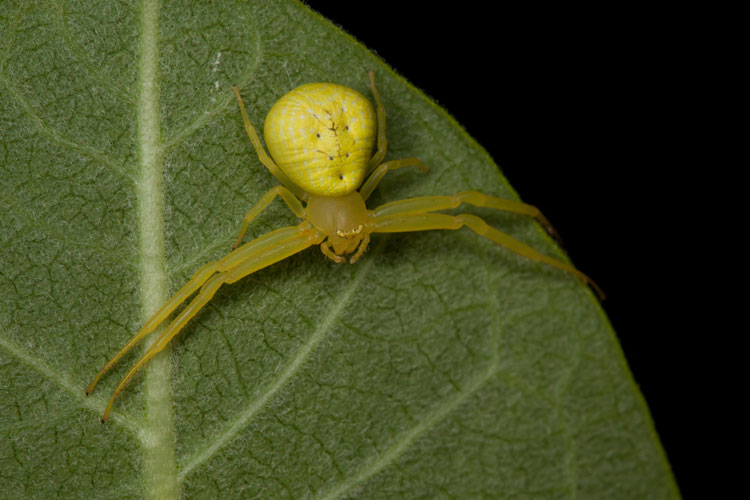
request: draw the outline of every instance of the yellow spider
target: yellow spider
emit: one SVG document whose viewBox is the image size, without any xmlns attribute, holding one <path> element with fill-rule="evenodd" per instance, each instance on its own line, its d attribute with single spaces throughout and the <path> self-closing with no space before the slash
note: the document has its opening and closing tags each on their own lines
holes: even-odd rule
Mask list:
<svg viewBox="0 0 750 500">
<path fill-rule="evenodd" d="M 325 256 L 338 263 L 346 261 L 344 255 L 353 254 L 348 261 L 353 264 L 362 256 L 370 241 L 370 234 L 459 228 L 466 226 L 478 234 L 524 257 L 550 265 L 572 274 L 592 287 L 603 298 L 601 290 L 584 274 L 567 264 L 540 253 L 531 247 L 488 225 L 480 218 L 469 214 L 451 215 L 431 212 L 455 208 L 464 203 L 534 217 L 554 236 L 554 230 L 537 208 L 517 201 L 488 196 L 476 191 L 466 191 L 450 196 L 428 196 L 394 201 L 369 211 L 364 203 L 388 171 L 407 166 L 429 171 L 416 157 L 383 162 L 387 148 L 385 129 L 385 110 L 374 83 L 373 71 L 369 75 L 371 89 L 377 105 L 377 113 L 366 98 L 355 90 L 337 84 L 313 83 L 300 86 L 282 97 L 271 109 L 265 122 L 264 133 L 270 156 L 265 152 L 258 135 L 247 115 L 237 87 L 233 87 L 247 132 L 260 160 L 282 184 L 266 193 L 245 216 L 232 252 L 222 258 L 201 267 L 183 287 L 165 303 L 100 371 L 85 391 L 91 393 L 102 376 L 145 336 L 153 331 L 196 291 L 200 290 L 193 300 L 177 315 L 127 373 L 112 394 L 101 421 L 107 420 L 115 399 L 139 369 L 164 348 L 213 296 L 221 285 L 235 282 L 250 274 L 293 255 L 313 245 L 319 245 Z M 278 195 L 303 222 L 298 225 L 276 230 L 239 247 L 249 224 Z M 377 151 L 371 156 L 376 139 Z"/>
</svg>

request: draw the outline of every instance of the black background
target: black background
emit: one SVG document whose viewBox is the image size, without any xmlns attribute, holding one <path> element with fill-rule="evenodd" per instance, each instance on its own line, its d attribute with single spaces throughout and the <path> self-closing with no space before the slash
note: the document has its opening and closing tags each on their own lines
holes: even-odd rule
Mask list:
<svg viewBox="0 0 750 500">
<path fill-rule="evenodd" d="M 697 336 L 686 334 L 683 323 L 694 313 L 682 298 L 686 295 L 679 247 L 690 237 L 674 223 L 685 215 L 671 193 L 680 191 L 684 170 L 675 152 L 674 126 L 682 113 L 679 79 L 674 77 L 681 63 L 680 42 L 663 29 L 673 19 L 658 12 L 611 7 L 599 11 L 588 8 L 527 6 L 527 10 L 466 5 L 467 9 L 436 7 L 434 3 L 381 1 L 364 3 L 315 1 L 306 3 L 368 46 L 401 74 L 448 110 L 490 154 L 525 202 L 538 206 L 561 234 L 567 251 L 578 268 L 594 279 L 608 293 L 604 305 L 635 378 L 646 400 L 684 498 L 695 498 L 705 474 L 695 471 L 700 438 L 695 426 L 700 420 L 692 401 L 704 375 L 691 361 L 698 349 Z M 417 4 L 427 8 L 411 11 Z"/>
</svg>

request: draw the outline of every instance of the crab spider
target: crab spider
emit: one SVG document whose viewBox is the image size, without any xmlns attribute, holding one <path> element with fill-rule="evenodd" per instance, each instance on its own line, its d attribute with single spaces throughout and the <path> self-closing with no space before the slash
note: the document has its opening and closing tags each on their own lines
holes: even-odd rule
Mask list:
<svg viewBox="0 0 750 500">
<path fill-rule="evenodd" d="M 376 111 L 366 98 L 355 90 L 337 84 L 313 83 L 300 86 L 283 96 L 271 109 L 265 122 L 264 133 L 270 156 L 265 150 L 256 131 L 248 117 L 237 86 L 233 86 L 246 131 L 261 161 L 281 183 L 266 193 L 245 216 L 238 236 L 229 254 L 198 269 L 189 281 L 165 303 L 99 372 L 87 388 L 86 395 L 90 394 L 104 374 L 145 336 L 152 332 L 196 292 L 195 297 L 178 314 L 126 374 L 114 391 L 105 409 L 102 422 L 107 420 L 115 399 L 138 370 L 166 346 L 209 301 L 222 285 L 231 283 L 315 245 L 319 245 L 324 255 L 337 263 L 357 261 L 367 248 L 371 234 L 460 228 L 466 226 L 477 234 L 522 256 L 557 268 L 571 274 L 590 286 L 603 298 L 602 292 L 592 280 L 570 265 L 545 255 L 516 239 L 486 224 L 481 218 L 471 214 L 450 215 L 436 212 L 468 204 L 532 217 L 538 221 L 554 236 L 554 230 L 537 208 L 521 202 L 494 197 L 475 191 L 466 191 L 450 196 L 427 196 L 390 202 L 372 210 L 366 208 L 365 202 L 388 171 L 406 167 L 415 167 L 427 173 L 428 169 L 416 158 L 383 161 L 386 154 L 385 110 L 374 82 L 372 70 L 369 74 L 370 87 L 376 102 Z M 298 225 L 279 229 L 240 246 L 248 226 L 278 195 L 295 215 L 304 220 Z"/>
</svg>

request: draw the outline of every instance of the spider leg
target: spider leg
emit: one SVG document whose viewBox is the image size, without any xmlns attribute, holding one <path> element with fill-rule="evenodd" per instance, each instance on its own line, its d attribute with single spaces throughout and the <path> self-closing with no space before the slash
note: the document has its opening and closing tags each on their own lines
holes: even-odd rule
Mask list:
<svg viewBox="0 0 750 500">
<path fill-rule="evenodd" d="M 235 249 L 239 246 L 242 240 L 250 222 L 271 203 L 276 196 L 280 196 L 290 209 L 294 212 L 297 217 L 303 218 L 305 213 L 304 208 L 301 203 L 288 189 L 283 186 L 276 186 L 270 190 L 248 211 L 243 220 L 240 232 L 232 248 Z"/>
<path fill-rule="evenodd" d="M 241 97 L 237 86 L 233 84 L 233 90 L 237 98 L 246 131 L 253 145 L 260 160 L 267 168 L 282 184 L 299 198 L 303 198 L 305 193 L 288 178 L 275 163 L 265 150 L 255 129 L 248 117 L 245 108 L 244 103 Z"/>
<path fill-rule="evenodd" d="M 364 200 L 367 200 L 377 186 L 388 171 L 409 166 L 415 166 L 424 172 L 429 172 L 429 168 L 423 164 L 418 158 L 411 157 L 402 159 L 389 161 L 382 163 L 380 163 L 366 180 L 360 189 L 360 194 Z"/>
<path fill-rule="evenodd" d="M 470 214 L 452 215 L 427 213 L 419 214 L 406 214 L 379 216 L 373 218 L 375 225 L 373 232 L 404 232 L 443 229 L 455 230 L 465 226 L 469 228 L 477 234 L 490 240 L 520 255 L 535 261 L 544 263 L 572 274 L 595 291 L 602 301 L 605 295 L 595 282 L 587 276 L 570 265 L 550 257 L 512 237 L 488 225 L 485 221 L 478 217 Z"/>
<path fill-rule="evenodd" d="M 219 260 L 208 263 L 201 267 L 185 285 L 166 302 L 160 308 L 127 343 L 99 372 L 87 388 L 86 395 L 91 394 L 99 381 L 120 359 L 147 335 L 155 330 L 178 306 L 184 302 L 210 278 L 215 272 L 222 272 L 235 267 L 241 262 L 246 259 L 248 254 L 262 251 L 268 248 L 281 243 L 298 232 L 298 227 L 289 227 L 272 232 L 248 243 Z"/>
<path fill-rule="evenodd" d="M 441 210 L 456 208 L 465 203 L 480 207 L 486 207 L 532 217 L 537 220 L 554 239 L 561 243 L 559 235 L 543 214 L 536 207 L 518 201 L 500 198 L 488 195 L 475 191 L 464 191 L 452 196 L 427 196 L 400 200 L 384 204 L 373 210 L 373 216 L 382 217 L 396 215 L 412 215 Z"/>
<path fill-rule="evenodd" d="M 375 86 L 374 73 L 371 69 L 369 73 L 370 86 L 376 101 L 376 109 L 378 130 L 377 141 L 377 150 L 368 163 L 367 174 L 373 171 L 384 159 L 387 151 L 386 122 L 386 115 L 385 108 L 382 102 L 379 94 Z"/>
<path fill-rule="evenodd" d="M 140 342 L 140 340 L 153 331 L 182 303 L 208 280 L 221 266 L 221 261 L 215 261 L 202 266 L 185 285 L 166 302 L 162 306 L 143 326 L 114 357 L 110 359 L 98 373 L 86 389 L 86 395 L 91 394 L 99 381 L 127 352 Z"/>
<path fill-rule="evenodd" d="M 321 241 L 325 236 L 316 230 L 312 230 L 304 225 L 281 229 L 248 243 L 219 262 L 224 264 L 219 273 L 212 276 L 203 284 L 198 294 L 172 321 L 164 331 L 160 333 L 153 343 L 136 362 L 123 378 L 114 391 L 108 403 L 101 421 L 106 422 L 116 397 L 120 394 L 131 378 L 155 355 L 166 347 L 169 343 L 206 304 L 214 295 L 222 284 L 235 282 L 244 277 L 293 255 Z"/>
</svg>

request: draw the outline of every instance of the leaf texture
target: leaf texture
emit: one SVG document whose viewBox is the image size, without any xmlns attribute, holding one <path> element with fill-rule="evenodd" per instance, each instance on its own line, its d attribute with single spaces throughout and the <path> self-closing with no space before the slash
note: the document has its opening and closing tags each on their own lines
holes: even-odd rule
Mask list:
<svg viewBox="0 0 750 500">
<path fill-rule="evenodd" d="M 0 136 L 0 444 L 0 476 L 3 498 L 313 498 L 675 498 L 679 495 L 644 403 L 630 375 L 613 332 L 592 294 L 572 277 L 519 258 L 466 230 L 378 236 L 357 265 L 335 265 L 312 249 L 224 288 L 164 352 L 125 388 L 106 427 L 98 422 L 109 394 L 138 353 L 129 354 L 87 399 L 84 386 L 145 319 L 201 265 L 228 253 L 244 214 L 276 182 L 259 162 L 244 131 L 230 85 L 240 85 L 252 120 L 260 130 L 267 111 L 280 96 L 302 83 L 331 80 L 369 95 L 366 71 L 373 69 L 388 112 L 389 158 L 417 156 L 433 170 L 427 175 L 407 169 L 388 174 L 371 200 L 371 206 L 406 197 L 476 189 L 499 196 L 517 198 L 487 154 L 444 112 L 347 35 L 297 2 L 58 2 L 5 2 L 0 17 Z M 484 209 L 466 209 L 546 253 L 565 258 L 535 223 Z M 251 226 L 249 238 L 297 222 L 277 201 Z"/>
</svg>

